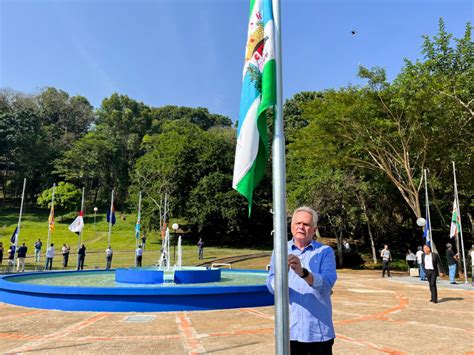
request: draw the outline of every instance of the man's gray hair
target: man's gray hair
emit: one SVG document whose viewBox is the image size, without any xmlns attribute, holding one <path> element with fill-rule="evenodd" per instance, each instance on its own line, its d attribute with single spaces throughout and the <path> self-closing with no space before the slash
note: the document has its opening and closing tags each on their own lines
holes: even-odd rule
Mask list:
<svg viewBox="0 0 474 355">
<path fill-rule="evenodd" d="M 300 212 L 306 212 L 312 215 L 313 227 L 316 227 L 318 222 L 318 215 L 316 211 L 310 207 L 306 206 L 303 206 L 299 207 L 293 212 L 292 219 L 293 220 L 296 214 Z"/>
<path fill-rule="evenodd" d="M 452 248 L 452 245 L 449 243 L 447 243 L 446 246 L 448 249 Z"/>
</svg>

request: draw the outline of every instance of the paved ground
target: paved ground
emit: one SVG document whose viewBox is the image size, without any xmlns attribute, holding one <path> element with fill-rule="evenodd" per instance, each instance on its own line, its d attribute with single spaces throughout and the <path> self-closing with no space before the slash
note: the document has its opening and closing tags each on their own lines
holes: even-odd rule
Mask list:
<svg viewBox="0 0 474 355">
<path fill-rule="evenodd" d="M 274 312 L 273 307 L 199 312 L 142 313 L 94 313 L 49 311 L 12 306 L 0 303 L 0 353 L 24 353 L 73 354 L 109 353 L 198 354 L 274 354 L 273 318 Z M 381 278 L 379 273 L 364 271 L 341 272 L 333 294 L 334 316 L 337 338 L 334 348 L 335 354 L 433 354 L 474 354 L 474 286 L 439 284 L 439 304 L 429 303 L 428 283 L 405 277 Z M 147 319 L 136 319 L 137 316 L 152 316 Z"/>
</svg>

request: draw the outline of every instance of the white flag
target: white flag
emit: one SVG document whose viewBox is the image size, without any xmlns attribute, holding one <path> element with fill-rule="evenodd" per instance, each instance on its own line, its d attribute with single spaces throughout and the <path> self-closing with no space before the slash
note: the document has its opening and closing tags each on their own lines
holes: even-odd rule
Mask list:
<svg viewBox="0 0 474 355">
<path fill-rule="evenodd" d="M 84 226 L 84 221 L 82 215 L 79 215 L 71 224 L 68 228 L 71 232 L 78 233 L 80 233 L 82 230 Z"/>
</svg>

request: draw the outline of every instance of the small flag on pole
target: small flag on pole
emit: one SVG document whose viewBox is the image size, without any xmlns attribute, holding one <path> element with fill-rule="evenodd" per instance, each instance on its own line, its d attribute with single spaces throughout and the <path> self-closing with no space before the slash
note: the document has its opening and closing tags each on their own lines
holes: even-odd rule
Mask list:
<svg viewBox="0 0 474 355">
<path fill-rule="evenodd" d="M 140 219 L 140 213 L 138 216 L 137 222 L 135 228 L 135 235 L 136 239 L 139 239 L 140 235 L 141 222 Z"/>
<path fill-rule="evenodd" d="M 18 226 L 17 226 L 14 231 L 11 237 L 10 242 L 13 244 L 15 244 L 17 238 L 18 232 Z"/>
<path fill-rule="evenodd" d="M 234 166 L 233 181 L 233 187 L 248 200 L 250 215 L 252 204 L 253 192 L 262 180 L 265 174 L 265 167 L 269 153 L 269 142 L 267 128 L 266 114 L 267 110 L 276 104 L 276 70 L 272 4 L 271 0 L 252 0 L 251 4 L 248 28 L 248 34 L 243 75 L 237 135 L 237 142 Z"/>
<path fill-rule="evenodd" d="M 430 228 L 430 223 L 429 218 L 427 213 L 426 215 L 426 223 L 423 235 L 423 239 L 425 240 L 426 246 L 427 244 L 430 248 L 431 247 L 431 243 Z"/>
<path fill-rule="evenodd" d="M 114 207 L 112 205 L 112 216 L 110 216 L 110 210 L 107 214 L 107 218 L 106 219 L 109 224 L 111 222 L 112 225 L 115 225 L 116 222 L 115 211 Z"/>
<path fill-rule="evenodd" d="M 80 234 L 84 226 L 83 213 L 83 211 L 80 211 L 78 216 L 76 218 L 71 224 L 68 228 L 71 232 L 78 234 Z"/>
<path fill-rule="evenodd" d="M 460 217 L 457 210 L 456 198 L 453 203 L 452 215 L 450 233 L 450 237 L 453 238 L 457 238 L 460 228 Z"/>
<path fill-rule="evenodd" d="M 50 215 L 48 219 L 49 225 L 49 229 L 52 233 L 53 232 L 55 227 L 54 218 L 54 205 L 51 209 Z"/>
</svg>

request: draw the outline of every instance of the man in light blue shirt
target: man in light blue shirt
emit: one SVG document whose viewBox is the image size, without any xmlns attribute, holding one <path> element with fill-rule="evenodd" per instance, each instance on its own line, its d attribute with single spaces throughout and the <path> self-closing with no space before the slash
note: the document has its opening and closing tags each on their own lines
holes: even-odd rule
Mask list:
<svg viewBox="0 0 474 355">
<path fill-rule="evenodd" d="M 318 216 L 314 210 L 308 207 L 299 207 L 293 214 L 291 225 L 292 240 L 288 242 L 288 259 L 289 271 L 288 276 L 290 311 L 290 344 L 291 354 L 332 354 L 332 347 L 334 343 L 335 334 L 332 317 L 331 290 L 337 280 L 335 255 L 331 247 L 324 245 L 313 240 L 317 227 Z M 267 286 L 270 292 L 274 294 L 274 259 L 272 255 L 271 265 L 267 281 Z"/>
</svg>

